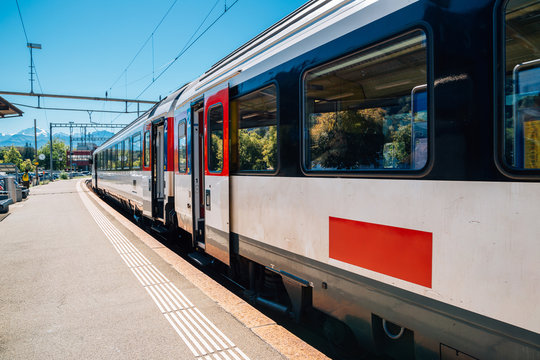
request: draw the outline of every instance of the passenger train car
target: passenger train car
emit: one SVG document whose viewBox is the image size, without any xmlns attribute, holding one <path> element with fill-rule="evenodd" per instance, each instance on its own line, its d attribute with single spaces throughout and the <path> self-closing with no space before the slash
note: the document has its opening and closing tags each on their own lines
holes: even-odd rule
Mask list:
<svg viewBox="0 0 540 360">
<path fill-rule="evenodd" d="M 181 87 L 98 148 L 94 153 L 93 186 L 99 193 L 116 198 L 138 217 L 182 233 L 178 241 L 197 252 L 218 260 L 260 301 L 289 309 L 298 318 L 311 307 L 335 319 L 324 326 L 337 339 L 347 339 L 349 333 L 364 347 L 396 359 L 540 359 L 540 0 L 315 0 L 309 2 L 219 62 L 195 80 Z M 286 289 L 287 298 L 272 298 L 268 286 L 276 283 Z"/>
</svg>

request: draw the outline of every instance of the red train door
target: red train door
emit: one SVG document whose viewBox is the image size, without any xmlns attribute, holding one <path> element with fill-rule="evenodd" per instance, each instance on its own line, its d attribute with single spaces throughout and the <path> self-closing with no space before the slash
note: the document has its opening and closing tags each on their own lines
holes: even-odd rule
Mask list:
<svg viewBox="0 0 540 360">
<path fill-rule="evenodd" d="M 205 96 L 204 111 L 204 187 L 205 229 L 205 251 L 226 264 L 230 265 L 229 242 L 229 226 L 230 222 L 229 207 L 229 93 L 228 84 L 224 84 Z"/>
</svg>

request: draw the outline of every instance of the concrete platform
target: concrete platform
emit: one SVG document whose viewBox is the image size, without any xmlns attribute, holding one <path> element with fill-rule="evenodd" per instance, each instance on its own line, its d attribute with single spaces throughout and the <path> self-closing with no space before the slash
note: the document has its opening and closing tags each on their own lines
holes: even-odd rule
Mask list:
<svg viewBox="0 0 540 360">
<path fill-rule="evenodd" d="M 10 216 L 0 222 L 0 353 L 0 359 L 269 359 L 322 359 L 327 358 L 218 284 L 123 217 L 88 191 L 81 180 L 65 180 L 34 188 L 27 200 L 10 209 Z"/>
</svg>

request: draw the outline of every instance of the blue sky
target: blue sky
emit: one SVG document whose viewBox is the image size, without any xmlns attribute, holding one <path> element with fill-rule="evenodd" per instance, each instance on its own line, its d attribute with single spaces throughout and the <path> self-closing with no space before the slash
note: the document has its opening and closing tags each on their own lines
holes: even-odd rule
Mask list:
<svg viewBox="0 0 540 360">
<path fill-rule="evenodd" d="M 34 92 L 104 97 L 107 90 L 110 97 L 135 99 L 152 81 L 179 53 L 214 6 L 214 8 L 195 37 L 224 12 L 225 6 L 230 8 L 193 46 L 141 95 L 140 99 L 155 100 L 165 96 L 202 73 L 213 64 L 306 2 L 308 0 L 239 0 L 232 6 L 235 0 L 106 0 L 78 1 L 55 0 L 18 0 L 29 42 L 42 44 L 42 50 L 34 50 L 34 60 L 41 86 L 35 80 Z M 30 92 L 29 71 L 30 57 L 15 0 L 1 0 L 0 5 L 0 41 L 2 48 L 0 59 L 0 91 Z M 12 133 L 33 126 L 33 119 L 37 119 L 38 127 L 49 130 L 49 122 L 89 122 L 88 112 L 47 111 L 18 106 L 25 113 L 23 117 L 0 119 L 0 133 Z M 105 110 L 124 110 L 125 104 L 41 98 L 41 106 Z M 102 123 L 129 123 L 137 114 L 111 114 L 92 112 L 92 121 Z M 6 95 L 0 95 L 13 103 L 37 106 L 37 98 Z M 153 35 L 153 49 L 151 39 L 125 73 L 124 70 L 170 8 L 171 10 Z M 136 110 L 136 105 L 132 105 L 129 110 Z"/>
</svg>

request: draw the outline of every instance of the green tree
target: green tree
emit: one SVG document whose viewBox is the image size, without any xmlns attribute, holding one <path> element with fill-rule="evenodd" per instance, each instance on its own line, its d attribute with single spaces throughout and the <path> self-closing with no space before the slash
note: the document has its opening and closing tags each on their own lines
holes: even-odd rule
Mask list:
<svg viewBox="0 0 540 360">
<path fill-rule="evenodd" d="M 403 165 L 409 166 L 411 162 L 411 139 L 412 127 L 410 123 L 406 125 L 400 125 L 397 131 L 393 133 L 393 144 L 395 153 L 394 154 L 396 160 L 398 164 Z"/>
<path fill-rule="evenodd" d="M 35 151 L 34 149 L 29 142 L 27 142 L 21 152 L 22 158 L 24 159 L 28 159 L 33 160 L 35 155 Z"/>
<path fill-rule="evenodd" d="M 69 147 L 61 141 L 57 139 L 53 139 L 53 170 L 61 170 L 65 168 L 67 159 L 66 153 Z M 48 169 L 50 166 L 50 140 L 38 150 L 38 155 L 41 154 L 45 155 L 45 160 L 39 160 L 39 166 Z"/>
<path fill-rule="evenodd" d="M 313 114 L 310 120 L 311 162 L 312 167 L 320 166 L 330 169 L 354 169 L 370 167 L 377 167 L 382 155 L 385 139 L 383 131 L 383 121 L 386 114 L 386 110 L 379 108 L 356 110 L 347 110 L 317 114 Z"/>
<path fill-rule="evenodd" d="M 241 129 L 239 132 L 238 146 L 239 164 L 239 170 L 254 171 L 274 170 L 277 165 L 277 126 L 267 126 L 254 129 Z"/>
<path fill-rule="evenodd" d="M 7 163 L 12 163 L 16 165 L 19 169 L 23 160 L 21 155 L 19 151 L 13 146 L 11 146 L 8 151 L 4 153 L 4 162 Z"/>
<path fill-rule="evenodd" d="M 215 171 L 220 172 L 223 167 L 223 140 L 222 131 L 216 131 L 214 130 L 211 135 L 211 147 L 208 162 L 208 166 L 210 171 Z"/>
<path fill-rule="evenodd" d="M 21 163 L 20 170 L 22 172 L 26 171 L 30 172 L 34 172 L 35 171 L 35 167 L 30 159 L 26 159 Z"/>
</svg>

